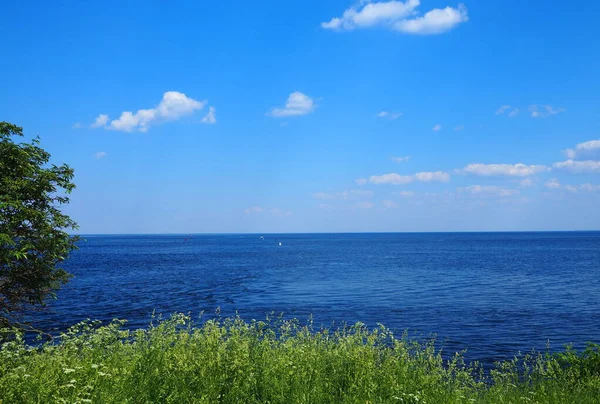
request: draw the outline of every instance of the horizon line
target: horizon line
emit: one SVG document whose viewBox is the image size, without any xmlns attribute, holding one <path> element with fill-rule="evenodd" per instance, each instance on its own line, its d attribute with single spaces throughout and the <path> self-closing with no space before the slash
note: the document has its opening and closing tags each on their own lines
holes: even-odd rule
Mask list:
<svg viewBox="0 0 600 404">
<path fill-rule="evenodd" d="M 320 234 L 451 234 L 484 233 L 585 233 L 600 232 L 600 229 L 594 230 L 576 230 L 483 230 L 447 231 L 371 231 L 327 232 L 202 232 L 198 233 L 190 232 L 162 233 L 163 232 L 135 233 L 85 233 L 71 234 L 75 236 L 114 236 L 157 235 L 174 235 L 172 236 L 198 235 L 202 236 L 207 235 L 275 235 Z"/>
</svg>

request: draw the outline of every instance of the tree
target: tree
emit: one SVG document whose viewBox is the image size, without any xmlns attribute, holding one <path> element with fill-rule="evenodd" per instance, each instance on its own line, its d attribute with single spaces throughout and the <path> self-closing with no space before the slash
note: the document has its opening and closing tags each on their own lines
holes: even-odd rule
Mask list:
<svg viewBox="0 0 600 404">
<path fill-rule="evenodd" d="M 7 122 L 0 122 L 0 327 L 17 325 L 22 315 L 28 311 L 43 307 L 46 300 L 55 297 L 55 292 L 70 279 L 71 275 L 59 266 L 75 248 L 78 237 L 69 235 L 68 231 L 78 229 L 76 223 L 60 211 L 60 206 L 69 203 L 68 195 L 76 187 L 72 182 L 74 171 L 66 165 L 48 165 L 50 154 L 40 147 L 39 137 L 29 143 L 16 143 L 10 138 L 24 135 L 22 128 Z"/>
</svg>

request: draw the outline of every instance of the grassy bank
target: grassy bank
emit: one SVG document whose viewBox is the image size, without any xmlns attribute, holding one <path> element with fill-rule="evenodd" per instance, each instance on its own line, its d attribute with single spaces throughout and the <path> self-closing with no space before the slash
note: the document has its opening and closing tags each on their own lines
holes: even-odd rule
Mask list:
<svg viewBox="0 0 600 404">
<path fill-rule="evenodd" d="M 446 362 L 432 344 L 423 344 L 395 337 L 386 329 L 369 330 L 360 325 L 338 331 L 316 330 L 293 321 L 244 322 L 240 319 L 212 320 L 195 327 L 187 316 L 177 315 L 168 320 L 158 322 L 144 330 L 126 331 L 119 321 L 99 328 L 92 323 L 81 324 L 73 328 L 56 343 L 36 348 L 27 347 L 21 338 L 3 344 L 0 354 L 0 402 L 47 403 L 132 403 L 145 402 L 166 403 L 380 403 L 600 403 L 600 351 L 598 346 L 591 346 L 579 355 L 570 349 L 559 355 L 538 355 L 500 364 L 484 378 L 479 369 L 466 366 L 459 355 Z"/>
</svg>

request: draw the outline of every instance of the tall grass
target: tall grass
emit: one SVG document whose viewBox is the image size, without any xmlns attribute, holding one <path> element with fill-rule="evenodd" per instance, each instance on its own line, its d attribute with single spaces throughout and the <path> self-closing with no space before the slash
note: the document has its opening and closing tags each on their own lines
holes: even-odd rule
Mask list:
<svg viewBox="0 0 600 404">
<path fill-rule="evenodd" d="M 94 322 L 80 323 L 61 336 L 60 341 L 35 347 L 28 346 L 20 335 L 2 345 L 0 352 L 0 403 L 445 403 L 600 403 L 600 348 L 594 344 L 580 354 L 571 349 L 559 355 L 538 354 L 500 364 L 486 376 L 477 366 L 467 366 L 459 354 L 445 361 L 432 343 L 420 343 L 404 337 L 397 338 L 383 326 L 371 331 L 361 324 L 336 330 L 313 329 L 311 325 L 301 326 L 298 321 L 276 320 L 245 322 L 239 318 L 212 320 L 196 326 L 188 316 L 179 314 L 136 331 L 124 329 L 122 320 L 102 326 Z"/>
</svg>

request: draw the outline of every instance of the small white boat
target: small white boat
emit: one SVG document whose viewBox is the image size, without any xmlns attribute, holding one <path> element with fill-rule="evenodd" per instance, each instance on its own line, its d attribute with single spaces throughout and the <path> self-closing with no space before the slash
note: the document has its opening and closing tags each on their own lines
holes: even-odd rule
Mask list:
<svg viewBox="0 0 600 404">
<path fill-rule="evenodd" d="M 282 246 L 282 243 L 280 241 L 278 245 L 281 246 Z"/>
</svg>

